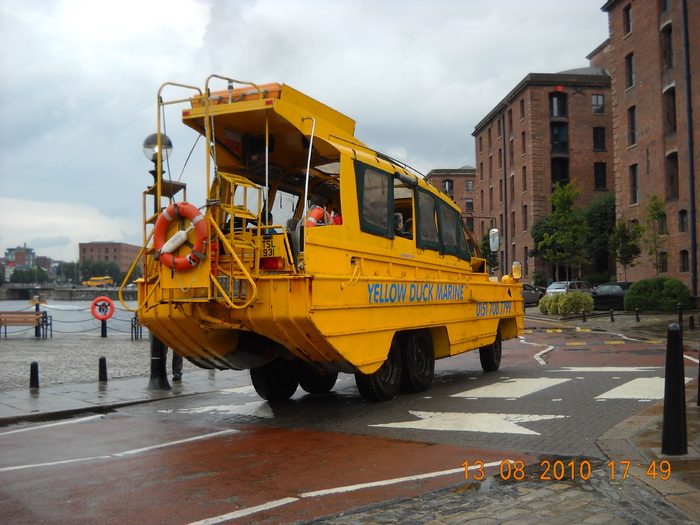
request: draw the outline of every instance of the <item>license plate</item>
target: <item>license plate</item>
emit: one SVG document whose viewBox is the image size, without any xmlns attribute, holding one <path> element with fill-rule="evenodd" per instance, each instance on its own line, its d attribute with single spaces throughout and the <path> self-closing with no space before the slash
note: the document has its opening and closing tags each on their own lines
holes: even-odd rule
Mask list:
<svg viewBox="0 0 700 525">
<path fill-rule="evenodd" d="M 276 257 L 276 250 L 272 239 L 262 239 L 262 257 Z"/>
</svg>

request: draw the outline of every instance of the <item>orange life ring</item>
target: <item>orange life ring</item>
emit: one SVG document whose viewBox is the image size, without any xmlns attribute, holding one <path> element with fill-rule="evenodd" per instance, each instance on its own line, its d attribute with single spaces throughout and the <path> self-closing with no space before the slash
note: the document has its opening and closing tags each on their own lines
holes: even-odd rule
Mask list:
<svg viewBox="0 0 700 525">
<path fill-rule="evenodd" d="M 208 227 L 205 218 L 195 206 L 186 202 L 170 204 L 159 216 L 154 227 L 154 239 L 155 259 L 160 261 L 167 267 L 177 271 L 186 271 L 197 265 L 198 262 L 204 259 L 204 244 L 208 236 Z M 161 253 L 166 241 L 166 232 L 170 223 L 179 218 L 185 218 L 190 220 L 195 229 L 196 239 L 191 251 L 185 256 L 176 257 L 173 253 Z"/>
<path fill-rule="evenodd" d="M 92 303 L 91 308 L 92 313 L 95 318 L 99 320 L 106 320 L 110 318 L 114 313 L 115 309 L 113 301 L 109 298 L 105 296 L 100 296 L 95 299 Z"/>
</svg>

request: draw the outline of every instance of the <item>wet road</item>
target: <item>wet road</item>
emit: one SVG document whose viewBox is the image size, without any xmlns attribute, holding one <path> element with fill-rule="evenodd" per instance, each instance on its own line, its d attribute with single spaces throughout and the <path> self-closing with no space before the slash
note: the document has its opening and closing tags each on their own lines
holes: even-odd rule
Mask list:
<svg viewBox="0 0 700 525">
<path fill-rule="evenodd" d="M 635 341 L 609 333 L 535 330 L 505 344 L 501 371 L 484 375 L 475 352 L 438 362 L 435 381 L 428 393 L 399 396 L 389 403 L 367 404 L 359 397 L 351 377 L 344 377 L 330 395 L 315 397 L 299 391 L 291 401 L 272 405 L 259 399 L 249 385 L 121 409 L 110 414 L 49 424 L 25 425 L 0 431 L 0 489 L 5 523 L 63 523 L 79 521 L 161 523 L 216 523 L 228 521 L 279 523 L 302 522 L 381 502 L 390 502 L 461 483 L 468 488 L 476 476 L 488 478 L 523 464 L 526 479 L 537 477 L 546 458 L 601 465 L 604 457 L 594 441 L 610 428 L 662 398 L 664 343 Z M 465 477 L 464 463 L 474 468 Z"/>
</svg>

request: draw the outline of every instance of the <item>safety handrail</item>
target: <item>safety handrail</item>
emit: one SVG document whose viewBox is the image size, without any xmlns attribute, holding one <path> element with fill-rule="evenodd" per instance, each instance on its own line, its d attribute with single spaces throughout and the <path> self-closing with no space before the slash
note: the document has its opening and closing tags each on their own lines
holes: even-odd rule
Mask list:
<svg viewBox="0 0 700 525">
<path fill-rule="evenodd" d="M 225 235 L 218 226 L 211 216 L 209 221 L 218 239 L 222 241 L 224 248 L 231 256 L 237 267 L 241 272 L 246 281 L 250 284 L 251 292 L 250 297 L 246 296 L 246 300 L 243 304 L 237 305 L 232 301 L 230 297 L 223 289 L 216 279 L 212 275 L 212 279 L 215 284 L 217 289 L 221 292 L 225 300 L 232 308 L 239 309 L 245 308 L 257 300 L 257 285 L 252 276 L 236 253 L 234 249 L 228 241 Z M 230 276 L 232 278 L 233 271 Z"/>
<path fill-rule="evenodd" d="M 136 267 L 137 264 L 146 253 L 148 244 L 153 236 L 154 230 L 152 230 L 140 250 L 138 254 L 127 273 L 118 291 L 118 296 L 121 303 L 126 309 L 132 312 L 138 312 L 144 307 L 148 299 L 155 289 L 155 286 L 149 295 L 148 294 L 143 303 L 135 309 L 133 309 L 128 306 L 123 298 L 123 291 L 128 282 L 128 281 Z"/>
</svg>

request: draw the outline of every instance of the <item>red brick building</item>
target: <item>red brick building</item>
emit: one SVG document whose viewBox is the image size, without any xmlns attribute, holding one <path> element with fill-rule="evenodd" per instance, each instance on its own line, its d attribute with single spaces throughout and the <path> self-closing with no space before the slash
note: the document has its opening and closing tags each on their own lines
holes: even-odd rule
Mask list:
<svg viewBox="0 0 700 525">
<path fill-rule="evenodd" d="M 608 13 L 610 37 L 609 41 L 612 84 L 613 137 L 615 152 L 615 170 L 617 219 L 629 222 L 641 221 L 650 198 L 657 194 L 665 203 L 666 218 L 659 227 L 668 234 L 663 235 L 663 255 L 657 262 L 661 276 L 679 278 L 690 287 L 693 295 L 697 297 L 697 205 L 700 189 L 695 173 L 698 165 L 697 143 L 700 138 L 699 112 L 700 108 L 700 2 L 693 0 L 610 0 L 601 8 Z M 644 253 L 638 265 L 626 271 L 629 281 L 656 276 L 654 262 Z M 618 278 L 622 280 L 622 268 L 618 268 Z"/>
<path fill-rule="evenodd" d="M 79 243 L 79 265 L 82 265 L 85 260 L 92 259 L 97 261 L 114 262 L 117 264 L 121 272 L 126 273 L 130 268 L 136 258 L 139 254 L 141 247 L 124 243 L 110 242 L 92 242 L 88 243 Z"/>
<path fill-rule="evenodd" d="M 476 160 L 475 223 L 475 234 L 479 238 L 492 227 L 498 227 L 502 234 L 500 269 L 510 268 L 513 261 L 518 260 L 522 263 L 524 278 L 529 281 L 534 270 L 552 280 L 555 270 L 543 261 L 527 256 L 534 246 L 530 230 L 533 222 L 546 216 L 551 210 L 549 199 L 555 183 L 564 185 L 572 181 L 580 192 L 577 205 L 582 207 L 595 197 L 614 190 L 610 77 L 607 72 L 607 48 L 603 44 L 589 57 L 591 66 L 554 74 L 529 74 L 477 124 L 474 131 Z"/>
<path fill-rule="evenodd" d="M 449 196 L 459 207 L 462 211 L 463 216 L 470 231 L 474 232 L 474 210 L 476 169 L 471 166 L 464 166 L 457 169 L 434 169 L 429 172 L 425 178 L 425 180 Z"/>
</svg>

